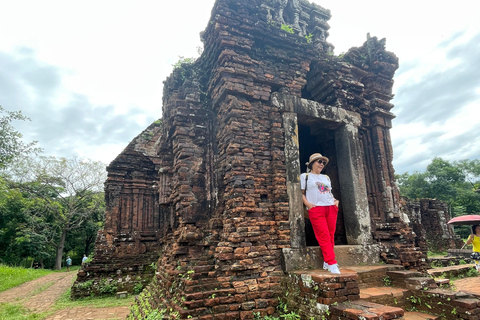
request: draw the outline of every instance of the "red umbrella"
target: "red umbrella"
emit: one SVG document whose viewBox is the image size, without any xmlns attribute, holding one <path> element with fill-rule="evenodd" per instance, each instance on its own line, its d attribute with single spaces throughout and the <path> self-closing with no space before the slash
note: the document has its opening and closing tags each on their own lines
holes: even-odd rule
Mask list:
<svg viewBox="0 0 480 320">
<path fill-rule="evenodd" d="M 480 215 L 463 215 L 454 218 L 449 221 L 448 220 L 448 224 L 455 225 L 472 225 L 479 224 L 480 226 Z"/>
</svg>

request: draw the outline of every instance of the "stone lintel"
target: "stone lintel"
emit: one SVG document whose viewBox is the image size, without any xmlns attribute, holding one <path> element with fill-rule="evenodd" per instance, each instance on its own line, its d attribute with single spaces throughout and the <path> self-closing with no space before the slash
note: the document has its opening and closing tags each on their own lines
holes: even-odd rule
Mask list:
<svg viewBox="0 0 480 320">
<path fill-rule="evenodd" d="M 323 257 L 319 247 L 308 247 L 299 249 L 291 248 L 286 248 L 282 249 L 282 267 L 284 272 L 288 272 L 301 269 L 322 269 L 323 265 Z M 352 266 L 356 266 L 364 264 L 372 264 L 379 263 L 380 251 L 379 245 L 375 244 L 370 244 L 366 245 L 343 245 L 335 246 L 334 250 L 336 255 L 336 259 L 340 266 L 341 267 Z"/>
<path fill-rule="evenodd" d="M 358 113 L 334 106 L 326 105 L 310 100 L 305 99 L 295 96 L 276 92 L 271 94 L 271 100 L 272 104 L 281 110 L 309 116 L 342 125 L 349 124 L 356 127 L 360 127 L 362 123 L 361 117 Z"/>
</svg>

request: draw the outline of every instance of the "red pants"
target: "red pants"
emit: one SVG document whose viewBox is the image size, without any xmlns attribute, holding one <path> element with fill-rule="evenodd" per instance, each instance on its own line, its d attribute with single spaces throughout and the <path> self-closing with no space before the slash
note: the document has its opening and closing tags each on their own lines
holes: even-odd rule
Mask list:
<svg viewBox="0 0 480 320">
<path fill-rule="evenodd" d="M 338 263 L 335 258 L 334 247 L 334 236 L 336 227 L 336 223 L 338 211 L 338 207 L 334 205 L 330 206 L 318 206 L 314 207 L 308 211 L 309 217 L 317 240 L 320 246 L 323 255 L 324 261 L 330 265 Z"/>
</svg>

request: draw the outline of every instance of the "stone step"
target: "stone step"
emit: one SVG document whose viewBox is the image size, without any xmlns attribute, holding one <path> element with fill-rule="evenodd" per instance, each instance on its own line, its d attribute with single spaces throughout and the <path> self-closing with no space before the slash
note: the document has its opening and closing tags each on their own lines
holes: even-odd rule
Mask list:
<svg viewBox="0 0 480 320">
<path fill-rule="evenodd" d="M 406 288 L 406 279 L 416 277 L 420 277 L 424 275 L 421 272 L 413 270 L 392 270 L 387 272 L 387 275 L 391 285 L 403 288 Z"/>
<path fill-rule="evenodd" d="M 330 306 L 330 318 L 333 319 L 359 319 L 403 319 L 404 313 L 403 308 L 387 306 L 362 300 L 357 300 L 355 301 L 350 301 L 341 303 L 337 305 Z"/>
<path fill-rule="evenodd" d="M 448 288 L 452 287 L 450 285 L 450 279 L 444 278 L 446 279 L 435 279 L 435 283 L 436 283 L 438 287 L 443 288 Z"/>
<path fill-rule="evenodd" d="M 424 312 L 430 314 L 445 315 L 445 319 L 461 319 L 480 320 L 480 300 L 477 298 L 465 292 L 456 292 L 451 290 L 439 289 L 431 289 L 429 290 L 416 290 L 412 296 L 406 298 L 406 303 L 405 307 L 409 310 L 414 310 Z"/>
<path fill-rule="evenodd" d="M 459 265 L 467 263 L 471 263 L 474 262 L 470 259 L 470 255 L 472 251 L 471 249 L 467 251 L 469 252 L 468 257 L 469 258 L 455 257 L 448 257 L 450 256 L 442 257 L 431 257 L 427 259 L 428 265 L 432 266 L 430 268 L 446 267 L 454 265 Z"/>
<path fill-rule="evenodd" d="M 384 286 L 380 287 L 374 287 L 364 288 L 360 289 L 360 299 L 363 300 L 376 303 L 381 304 L 400 307 L 405 305 L 406 297 L 410 295 L 410 290 L 403 288 L 391 287 L 387 287 Z"/>
<path fill-rule="evenodd" d="M 413 278 L 409 278 L 405 279 L 405 288 L 415 290 L 420 290 L 435 289 L 438 287 L 434 279 L 430 277 L 411 277 Z"/>
<path fill-rule="evenodd" d="M 471 269 L 475 269 L 475 264 L 465 264 L 463 265 L 456 265 L 445 267 L 431 269 L 427 270 L 428 274 L 434 277 L 439 277 L 452 278 L 467 274 Z"/>
<path fill-rule="evenodd" d="M 299 289 L 299 297 L 302 299 L 311 300 L 321 304 L 328 305 L 339 303 L 350 300 L 358 300 L 359 298 L 358 277 L 355 272 L 340 268 L 341 274 L 333 274 L 323 269 L 313 270 L 303 270 L 293 271 L 289 273 L 288 280 L 292 290 Z"/>
<path fill-rule="evenodd" d="M 441 318 L 439 316 L 431 315 L 426 313 L 418 312 L 405 312 L 404 316 L 404 320 L 437 320 Z"/>
<path fill-rule="evenodd" d="M 356 273 L 358 276 L 359 287 L 364 288 L 376 286 L 382 286 L 390 284 L 388 273 L 390 272 L 403 270 L 403 266 L 396 265 L 382 264 L 377 264 L 375 265 L 353 266 L 340 266 L 343 270 Z"/>
<path fill-rule="evenodd" d="M 310 268 L 317 269 L 321 269 L 323 266 L 323 256 L 319 247 L 317 246 L 310 246 L 302 249 L 292 248 L 283 248 L 282 251 L 283 256 L 282 265 L 284 272 Z M 336 259 L 340 266 L 349 266 L 372 265 L 380 263 L 379 255 L 379 249 L 378 245 L 369 245 L 365 246 L 361 245 L 335 245 L 335 251 Z"/>
</svg>

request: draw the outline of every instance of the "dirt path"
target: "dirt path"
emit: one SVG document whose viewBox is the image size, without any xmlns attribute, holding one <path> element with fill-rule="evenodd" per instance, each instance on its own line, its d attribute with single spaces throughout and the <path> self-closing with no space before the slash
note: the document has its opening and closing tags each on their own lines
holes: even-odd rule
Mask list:
<svg viewBox="0 0 480 320">
<path fill-rule="evenodd" d="M 34 312 L 38 313 L 47 311 L 53 306 L 55 302 L 71 285 L 77 272 L 60 272 L 50 274 L 23 284 L 17 287 L 1 292 L 0 293 L 0 303 L 6 302 L 20 304 Z M 83 320 L 106 319 L 125 319 L 129 312 L 129 307 L 123 307 L 95 308 L 85 307 L 74 308 L 56 311 L 53 315 L 47 317 L 46 320 Z"/>
</svg>

